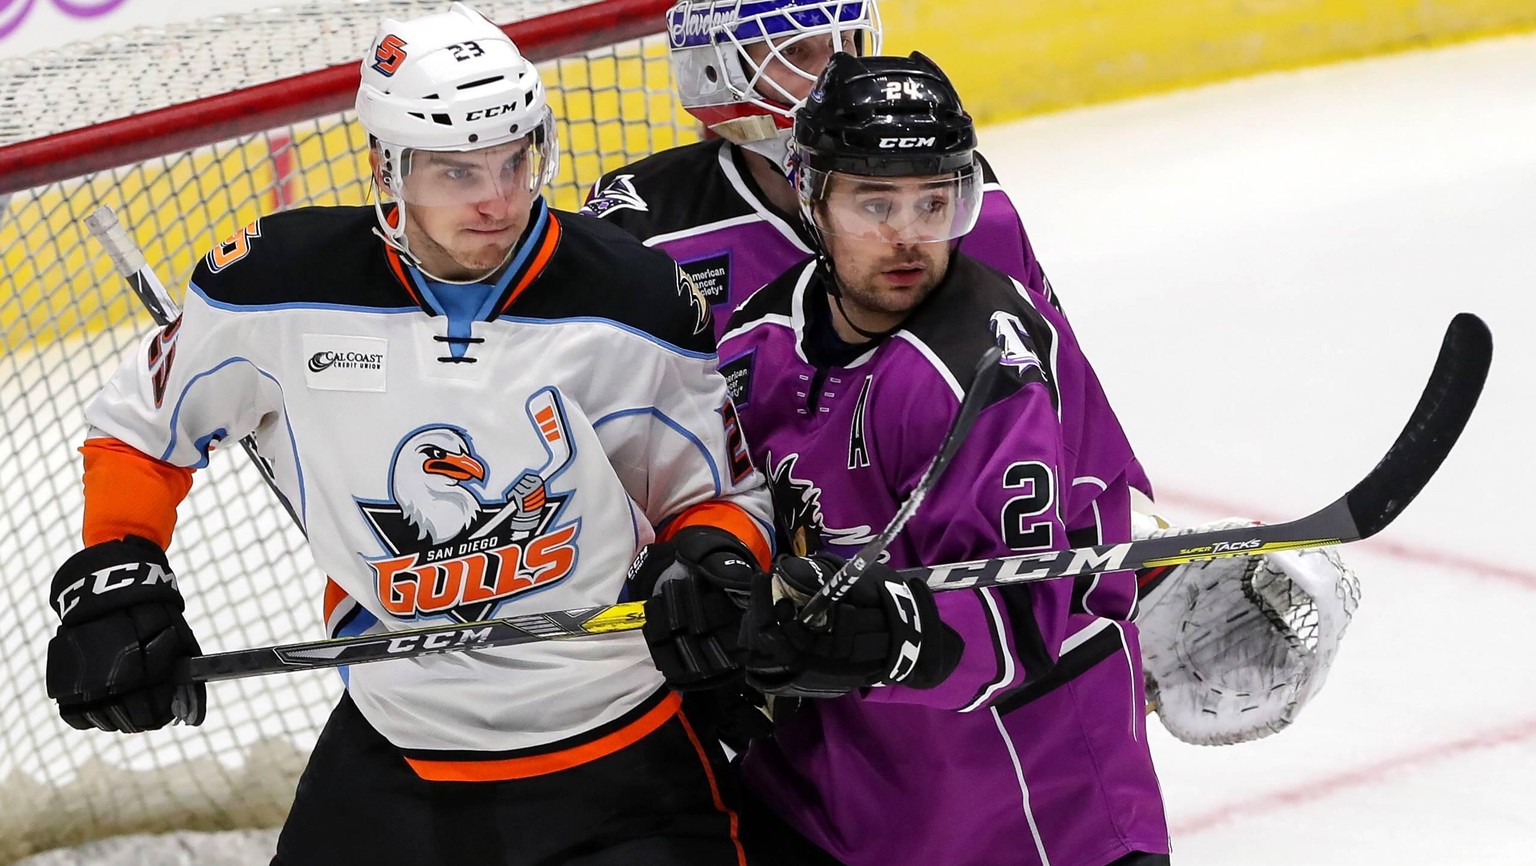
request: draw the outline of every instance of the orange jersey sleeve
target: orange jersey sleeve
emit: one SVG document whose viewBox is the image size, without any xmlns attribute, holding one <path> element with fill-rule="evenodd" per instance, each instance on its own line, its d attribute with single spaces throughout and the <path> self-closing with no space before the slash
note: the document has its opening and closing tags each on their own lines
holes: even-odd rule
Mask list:
<svg viewBox="0 0 1536 866">
<path fill-rule="evenodd" d="M 772 553 L 769 541 L 759 526 L 744 509 L 731 503 L 716 500 L 697 504 L 685 510 L 667 525 L 658 540 L 665 541 L 673 537 L 683 526 L 711 526 L 726 531 L 744 543 L 752 551 L 760 567 L 767 570 L 772 561 Z"/>
<path fill-rule="evenodd" d="M 88 545 L 121 538 L 132 533 L 153 541 L 163 549 L 168 548 L 176 522 L 176 508 L 190 490 L 193 470 L 158 461 L 116 438 L 90 439 L 79 449 L 84 457 L 85 514 L 82 539 Z"/>
</svg>

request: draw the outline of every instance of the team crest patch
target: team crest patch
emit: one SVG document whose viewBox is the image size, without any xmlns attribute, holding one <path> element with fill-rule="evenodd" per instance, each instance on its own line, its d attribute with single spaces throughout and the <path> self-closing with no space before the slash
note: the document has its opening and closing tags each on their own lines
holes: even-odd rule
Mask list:
<svg viewBox="0 0 1536 866">
<path fill-rule="evenodd" d="M 642 212 L 648 212 L 649 208 L 645 200 L 636 191 L 632 182 L 634 176 L 630 173 L 617 176 L 606 186 L 598 192 L 581 208 L 581 212 L 601 218 L 614 211 L 627 208 Z"/>
<path fill-rule="evenodd" d="M 546 461 L 539 468 L 526 468 L 496 497 L 485 492 L 492 468 L 475 450 L 470 432 L 448 424 L 420 427 L 405 437 L 394 452 L 387 501 L 357 501 L 360 509 L 387 553 L 368 560 L 382 607 L 400 619 L 444 615 L 466 623 L 491 618 L 502 603 L 522 594 L 554 585 L 573 573 L 580 519 L 560 523 L 560 515 L 574 491 L 554 491 L 550 485 L 570 464 L 575 453 L 559 392 L 547 386 L 529 398 L 524 411 L 545 447 Z"/>
<path fill-rule="evenodd" d="M 1027 370 L 1032 368 L 1043 373 L 1042 365 L 1034 346 L 1034 342 L 1021 320 L 1012 314 L 999 311 L 993 313 L 990 319 L 990 327 L 998 345 L 1002 350 L 1001 362 L 1004 366 L 1014 368 L 1023 379 Z"/>
</svg>

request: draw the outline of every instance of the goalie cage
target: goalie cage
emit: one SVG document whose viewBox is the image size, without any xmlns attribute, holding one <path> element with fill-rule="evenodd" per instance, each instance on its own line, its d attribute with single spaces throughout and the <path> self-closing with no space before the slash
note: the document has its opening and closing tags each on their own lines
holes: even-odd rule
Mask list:
<svg viewBox="0 0 1536 866">
<path fill-rule="evenodd" d="M 70 730 L 58 717 L 43 685 L 45 647 L 57 621 L 45 602 L 48 575 L 80 544 L 80 463 L 74 449 L 84 436 L 83 408 L 127 349 L 152 322 L 81 224 L 100 204 L 112 206 L 178 299 L 198 253 L 271 209 L 367 202 L 366 138 L 351 112 L 359 60 L 382 17 L 402 19 L 443 9 L 447 0 L 309 0 L 295 5 L 116 35 L 0 63 L 0 327 L 4 336 L 0 391 L 5 427 L 0 456 L 0 535 L 21 552 L 0 592 L 0 631 L 10 643 L 0 662 L 10 696 L 0 708 L 0 865 L 36 852 L 132 834 L 273 827 L 285 816 L 298 773 L 341 687 L 334 672 L 283 675 L 214 685 L 206 724 L 128 736 Z M 662 32 L 668 0 L 478 2 L 477 8 L 500 24 L 542 69 L 566 158 L 550 196 L 554 206 L 573 209 L 601 172 L 697 136 L 672 96 Z M 198 474 L 169 556 L 187 591 L 189 620 L 209 651 L 312 639 L 321 635 L 320 593 L 324 583 L 298 532 L 252 466 L 241 456 L 216 458 Z M 184 862 L 165 853 L 92 862 Z"/>
</svg>

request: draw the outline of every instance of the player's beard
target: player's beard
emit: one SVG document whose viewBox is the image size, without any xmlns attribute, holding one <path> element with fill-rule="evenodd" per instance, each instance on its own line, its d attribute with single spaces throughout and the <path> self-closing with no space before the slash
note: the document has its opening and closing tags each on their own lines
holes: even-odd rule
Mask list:
<svg viewBox="0 0 1536 866">
<path fill-rule="evenodd" d="M 873 320 L 855 322 L 859 327 L 876 331 L 894 327 L 929 296 L 943 278 L 949 263 L 949 245 L 940 243 L 917 245 L 891 252 L 866 264 L 859 262 L 851 268 L 846 260 L 835 263 L 844 311 L 859 318 Z M 921 270 L 910 276 L 900 276 L 911 265 L 919 265 Z"/>
</svg>

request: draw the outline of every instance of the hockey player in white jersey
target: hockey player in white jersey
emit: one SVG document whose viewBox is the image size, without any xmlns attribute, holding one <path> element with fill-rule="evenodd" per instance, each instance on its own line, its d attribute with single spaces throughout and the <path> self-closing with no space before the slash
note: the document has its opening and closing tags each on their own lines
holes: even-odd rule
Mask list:
<svg viewBox="0 0 1536 866">
<path fill-rule="evenodd" d="M 672 255 L 713 307 L 718 329 L 756 289 L 812 255 L 813 243 L 797 213 L 799 203 L 784 170 L 792 117 L 834 52 L 879 54 L 883 31 L 875 0 L 681 0 L 666 13 L 673 75 L 682 105 L 717 138 L 670 149 L 608 172 L 594 185 L 584 209 Z M 1333 552 L 1309 551 L 1150 570 L 1140 576 L 1141 602 L 1138 612 L 1150 691 L 1165 727 L 1185 741 L 1203 744 L 1239 742 L 1283 729 L 1320 688 L 1360 593 L 1357 580 Z M 1000 270 L 1061 309 L 1013 205 L 978 153 L 984 182 L 983 206 L 974 229 L 956 249 Z M 1197 527 L 1173 528 L 1156 516 L 1146 490 L 1138 492 L 1137 537 L 1234 525 L 1234 519 Z"/>
<path fill-rule="evenodd" d="M 172 680 L 174 663 L 201 650 L 182 615 L 182 590 L 198 592 L 197 574 L 173 577 L 167 556 L 178 505 L 215 444 L 254 434 L 306 529 L 315 560 L 330 580 L 297 606 L 323 605 L 329 635 L 381 634 L 422 624 L 610 604 L 622 599 L 625 572 L 639 549 L 695 570 L 760 568 L 771 556 L 771 512 L 763 481 L 748 459 L 716 360 L 709 311 L 669 258 L 592 217 L 553 211 L 539 193 L 557 168 L 558 143 L 538 72 L 495 25 L 457 2 L 449 12 L 382 24 L 363 62 L 357 109 L 371 140 L 377 207 L 306 208 L 261 218 L 212 249 L 193 272 L 181 318 L 141 343 L 86 411 L 84 548 L 58 569 L 50 594 L 62 622 L 49 648 L 47 688 L 70 725 L 131 733 L 204 718 L 204 687 Z M 343 669 L 346 690 L 316 746 L 277 846 L 276 865 L 744 864 L 711 743 L 695 735 L 637 632 L 624 635 L 401 659 Z"/>
</svg>

